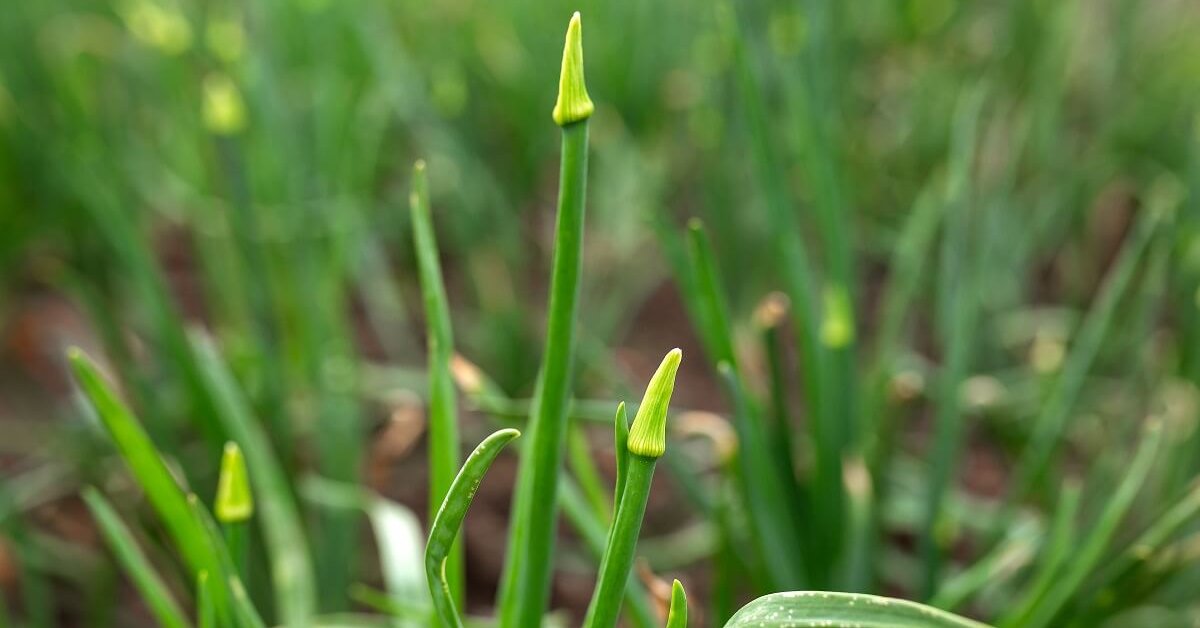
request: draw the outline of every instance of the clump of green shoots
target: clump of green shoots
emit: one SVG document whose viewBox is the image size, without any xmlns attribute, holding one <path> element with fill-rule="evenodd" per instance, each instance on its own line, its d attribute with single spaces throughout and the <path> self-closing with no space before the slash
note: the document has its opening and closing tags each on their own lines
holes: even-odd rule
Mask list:
<svg viewBox="0 0 1200 628">
<path fill-rule="evenodd" d="M 584 628 L 613 628 L 626 607 L 641 626 L 687 627 L 689 612 L 683 584 L 673 581 L 667 614 L 650 621 L 631 573 L 656 467 L 667 453 L 670 404 L 682 358 L 679 348 L 668 352 L 650 380 L 630 425 L 624 402 L 617 406 L 614 424 L 617 475 L 612 491 L 611 522 L 590 514 L 578 487 L 562 474 L 571 400 L 587 174 L 588 120 L 594 108 L 584 83 L 581 20 L 577 12 L 567 27 L 558 100 L 551 115 L 563 134 L 558 210 L 545 349 L 522 449 L 510 525 L 507 561 L 496 609 L 501 628 L 540 626 L 546 614 L 559 504 L 598 551 L 599 569 Z M 246 525 L 255 513 L 255 494 L 280 617 L 287 626 L 357 625 L 362 618 L 319 615 L 303 527 L 281 465 L 253 411 L 207 339 L 199 335 L 182 348 L 216 414 L 215 425 L 226 440 L 213 516 L 198 497 L 179 484 L 140 424 L 88 358 L 76 350 L 69 356 L 77 381 L 180 552 L 195 588 L 199 626 L 255 628 L 266 625 L 245 591 Z M 430 212 L 424 163 L 418 162 L 412 177 L 411 215 L 428 330 L 430 405 L 431 525 L 417 569 L 427 585 L 428 597 L 404 589 L 412 564 L 399 557 L 388 577 L 397 594 L 385 600 L 396 617 L 454 628 L 463 627 L 463 554 L 456 537 L 488 468 L 520 431 L 504 427 L 488 437 L 458 466 L 457 411 L 452 384 L 454 369 L 450 321 Z M 733 400 L 739 444 L 735 469 L 760 551 L 768 552 L 767 579 L 786 583 L 829 580 L 830 574 L 820 571 L 840 559 L 833 546 L 820 553 L 815 542 L 844 534 L 812 523 L 827 513 L 799 508 L 797 478 L 790 477 L 791 453 L 776 446 L 768 434 L 787 435 L 781 367 L 775 364 L 773 426 L 768 427 L 747 393 L 713 256 L 700 223 L 691 225 L 686 248 L 693 309 L 704 323 L 701 333 Z M 839 625 L 969 628 L 980 624 L 918 604 L 861 594 L 802 591 L 764 596 L 731 615 L 729 627 Z M 97 490 L 84 495 L 107 538 L 161 625 L 184 628 L 192 625 L 135 540 Z M 1159 437 L 1153 435 L 1138 455 L 1133 472 L 1086 548 L 1087 563 L 1074 563 L 1067 572 L 1074 587 L 1080 584 L 1147 471 Z M 851 293 L 839 283 L 829 290 L 821 337 L 826 351 L 843 352 L 854 345 Z M 1028 599 L 1022 614 L 1044 623 L 1055 616 L 1074 589 L 1049 587 Z M 837 479 L 821 476 L 833 493 L 806 491 L 815 504 L 841 504 L 841 460 L 836 460 Z M 777 302 L 761 336 L 778 358 L 778 328 L 787 308 Z M 345 502 L 372 503 L 357 492 L 340 488 L 330 493 Z M 816 434 L 843 449 L 845 434 L 821 432 Z M 468 393 L 483 395 L 492 387 L 479 376 Z M 870 529 L 868 516 L 859 512 L 854 530 Z M 589 491 L 596 494 L 599 474 L 591 473 Z M 816 337 L 809 311 L 802 318 Z M 793 300 L 804 310 L 811 306 L 809 299 Z"/>
</svg>

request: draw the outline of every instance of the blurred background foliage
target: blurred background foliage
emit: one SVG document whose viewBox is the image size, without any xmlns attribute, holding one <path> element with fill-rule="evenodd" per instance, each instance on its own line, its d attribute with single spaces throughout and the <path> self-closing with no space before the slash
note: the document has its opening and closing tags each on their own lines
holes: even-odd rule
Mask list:
<svg viewBox="0 0 1200 628">
<path fill-rule="evenodd" d="M 799 234 L 831 311 L 846 309 L 856 371 L 881 373 L 899 455 L 873 477 L 923 481 L 937 394 L 949 345 L 968 347 L 959 389 L 970 425 L 950 490 L 969 504 L 1005 493 L 1014 459 L 1049 396 L 1074 418 L 1041 496 L 1056 494 L 1062 475 L 1086 477 L 1095 496 L 1109 491 L 1141 416 L 1163 416 L 1173 445 L 1145 512 L 1170 503 L 1200 466 L 1196 385 L 1200 378 L 1200 5 L 1188 0 L 776 0 L 711 3 L 254 0 L 43 0 L 8 3 L 0 20 L 0 446 L 5 550 L 0 579 L 32 625 L 132 623 L 138 611 L 105 595 L 119 585 L 73 497 L 83 484 L 114 485 L 110 454 L 64 375 L 65 347 L 74 343 L 102 356 L 159 445 L 202 496 L 211 497 L 223 436 L 188 338 L 203 329 L 217 340 L 289 470 L 372 486 L 422 509 L 420 489 L 395 490 L 422 467 L 396 461 L 421 454 L 382 452 L 423 388 L 424 345 L 405 199 L 412 161 L 426 158 L 459 351 L 518 403 L 531 394 L 537 369 L 552 233 L 558 134 L 550 121 L 565 21 L 575 8 L 584 13 L 588 86 L 595 102 L 577 395 L 602 401 L 630 395 L 666 348 L 685 347 L 678 405 L 686 409 L 728 413 L 713 369 L 706 368 L 669 260 L 674 235 L 690 217 L 705 221 L 752 389 L 767 387 L 752 311 L 790 272 L 773 244 L 783 230 Z M 351 515 L 306 504 L 324 610 L 344 609 L 348 587 L 376 569 Z M 1127 248 L 1129 286 L 1112 296 L 1110 319 L 1088 338 L 1095 360 L 1079 359 L 1078 394 L 1055 393 L 1085 318 Z M 922 488 L 899 490 L 893 552 L 872 567 L 880 589 L 918 595 L 904 508 Z M 958 249 L 965 275 L 948 281 L 939 215 L 956 210 L 972 216 Z M 896 328 L 883 307 L 899 261 L 916 270 Z M 471 609 L 487 608 L 494 579 L 472 582 Z M 868 422 L 870 384 L 844 390 Z M 956 121 L 965 119 L 975 135 L 955 157 Z M 667 569 L 696 569 L 712 553 L 702 548 Z M 951 560 L 968 564 L 986 545 L 964 543 Z M 1001 597 L 976 601 L 976 614 L 991 617 Z M 481 421 L 464 418 L 468 443 L 486 431 Z M 690 449 L 689 462 L 712 472 L 719 464 Z M 1182 584 L 1168 604 L 1197 602 Z M 689 523 L 659 515 L 658 533 Z M 468 550 L 471 565 L 489 564 L 485 549 Z M 795 416 L 815 411 L 794 395 Z M 973 303 L 970 319 L 953 318 L 965 302 Z M 568 582 L 555 598 L 573 604 Z"/>
</svg>

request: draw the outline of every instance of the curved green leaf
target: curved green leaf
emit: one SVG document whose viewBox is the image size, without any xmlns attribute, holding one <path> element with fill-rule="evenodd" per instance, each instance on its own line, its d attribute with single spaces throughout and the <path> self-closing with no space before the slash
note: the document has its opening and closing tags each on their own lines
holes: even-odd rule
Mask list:
<svg viewBox="0 0 1200 628">
<path fill-rule="evenodd" d="M 431 527 L 425 555 L 425 568 L 435 609 L 444 626 L 460 627 L 464 625 L 455 607 L 445 569 L 450 550 L 472 501 L 487 470 L 506 444 L 520 435 L 520 431 L 513 429 L 502 429 L 485 438 L 468 457 L 451 485 Z"/>
<path fill-rule="evenodd" d="M 201 522 L 196 519 L 188 503 L 187 498 L 143 427 L 102 375 L 92 360 L 76 347 L 67 353 L 76 381 L 93 408 L 134 478 L 145 492 L 147 499 L 157 514 L 191 572 L 197 575 L 203 570 L 213 574 L 222 573 L 214 547 L 205 534 Z M 228 600 L 218 587 L 213 602 L 220 614 L 228 607 Z"/>
<path fill-rule="evenodd" d="M 795 628 L 810 627 L 845 628 L 984 628 L 983 624 L 927 606 L 904 600 L 863 594 L 811 591 L 770 594 L 756 599 L 736 613 L 727 624 L 726 628 L 748 627 L 763 628 Z"/>
</svg>

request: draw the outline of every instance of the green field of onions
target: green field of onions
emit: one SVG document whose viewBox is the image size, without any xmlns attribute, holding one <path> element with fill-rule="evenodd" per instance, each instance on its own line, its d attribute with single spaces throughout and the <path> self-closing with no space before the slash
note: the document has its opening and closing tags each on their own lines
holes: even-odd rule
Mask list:
<svg viewBox="0 0 1200 628">
<path fill-rule="evenodd" d="M 9 6 L 0 20 L 0 554 L 0 626 L 338 627 L 381 626 L 999 626 L 1195 626 L 1200 617 L 1200 5 L 1177 0 L 906 0 L 535 4 L 196 0 L 42 1 Z"/>
</svg>

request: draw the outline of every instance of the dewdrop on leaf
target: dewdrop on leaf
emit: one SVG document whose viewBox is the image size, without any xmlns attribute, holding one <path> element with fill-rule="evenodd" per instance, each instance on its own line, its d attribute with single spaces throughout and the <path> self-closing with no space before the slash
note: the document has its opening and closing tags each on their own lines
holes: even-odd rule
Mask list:
<svg viewBox="0 0 1200 628">
<path fill-rule="evenodd" d="M 628 451 L 637 455 L 654 458 L 660 457 L 665 453 L 666 439 L 666 422 L 668 406 L 673 392 L 676 376 L 682 357 L 681 349 L 675 348 L 666 355 L 649 383 L 630 430 L 627 447 Z"/>
<path fill-rule="evenodd" d="M 589 118 L 594 110 L 594 105 L 587 92 L 584 76 L 581 31 L 581 20 L 579 12 L 575 12 L 570 21 L 566 35 L 561 70 L 558 97 L 552 113 L 553 119 L 560 127 Z"/>
<path fill-rule="evenodd" d="M 243 130 L 246 125 L 246 113 L 241 94 L 234 82 L 225 74 L 210 74 L 203 81 L 203 104 L 202 113 L 205 126 L 211 132 L 218 135 L 233 135 Z"/>
<path fill-rule="evenodd" d="M 222 458 L 214 509 L 217 520 L 223 523 L 234 523 L 246 521 L 253 515 L 254 505 L 244 458 L 240 449 L 236 443 L 230 442 L 225 446 Z"/>
</svg>

